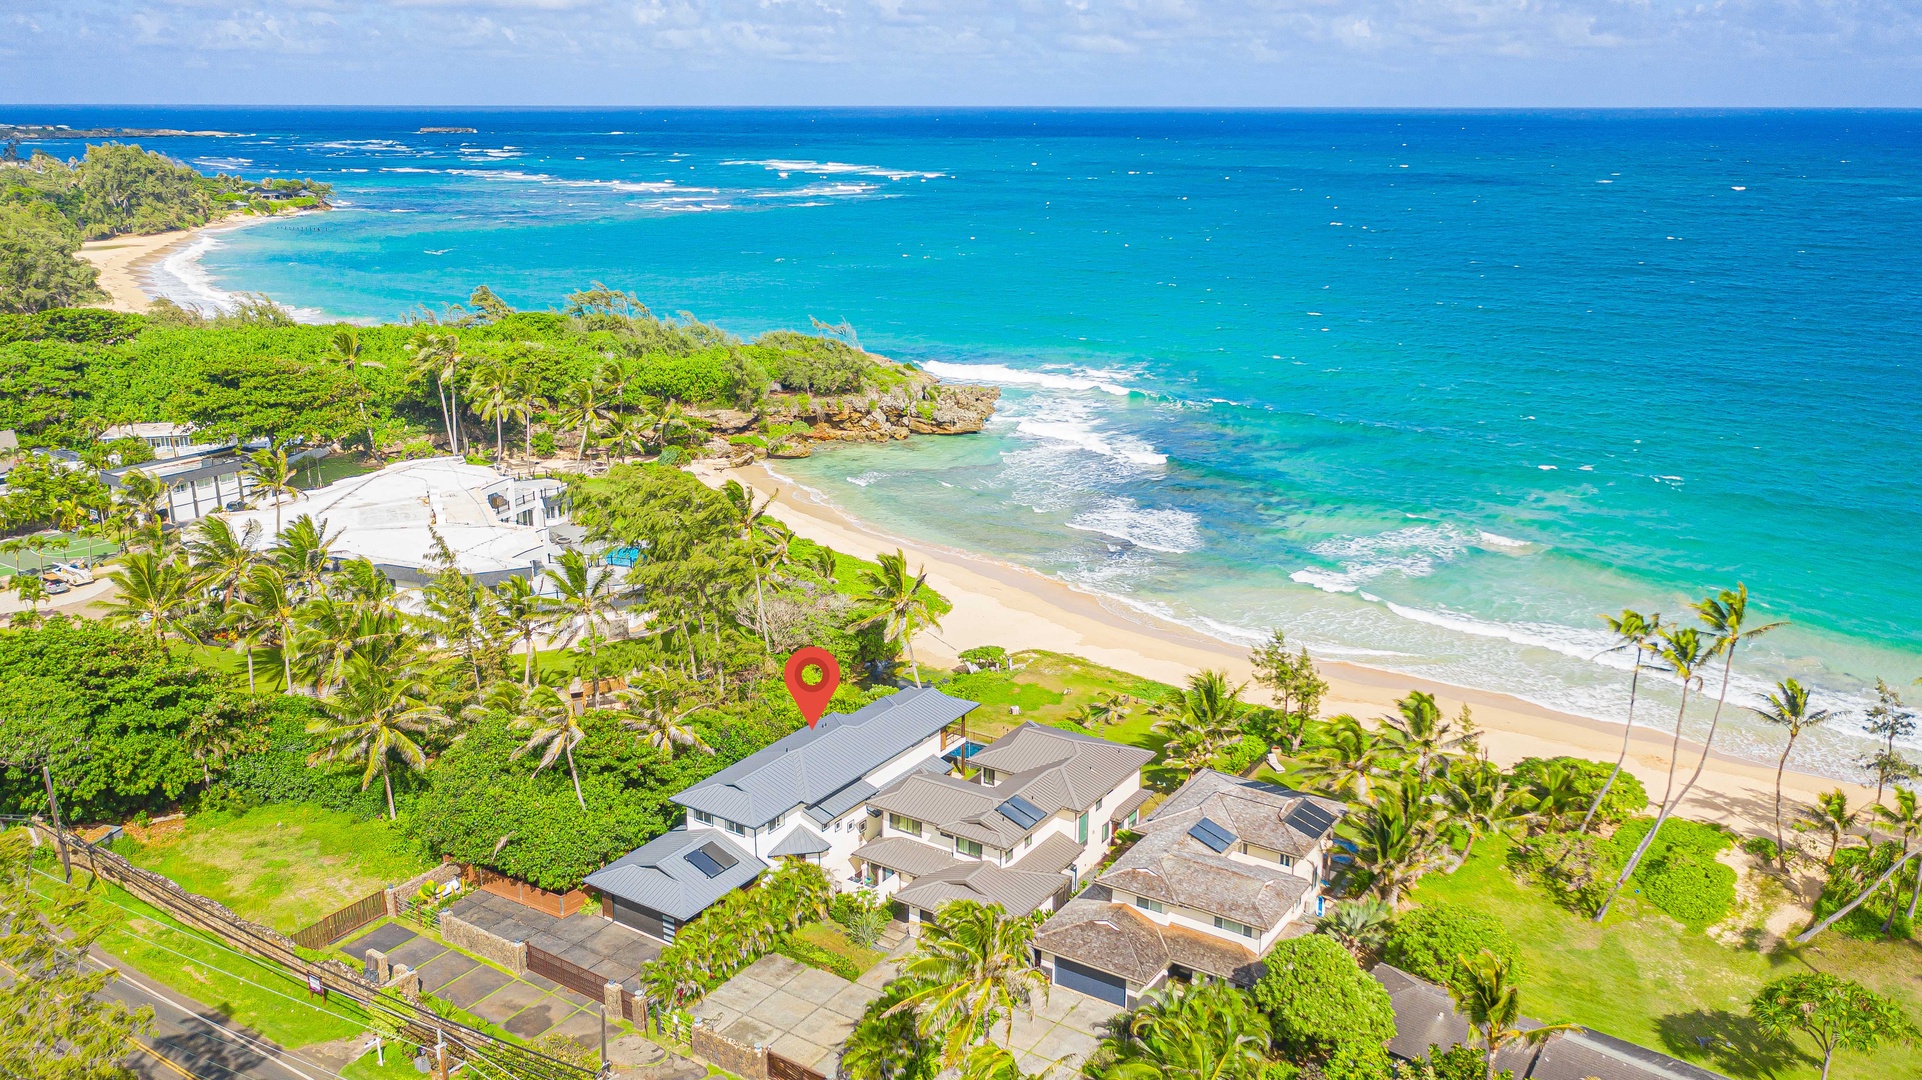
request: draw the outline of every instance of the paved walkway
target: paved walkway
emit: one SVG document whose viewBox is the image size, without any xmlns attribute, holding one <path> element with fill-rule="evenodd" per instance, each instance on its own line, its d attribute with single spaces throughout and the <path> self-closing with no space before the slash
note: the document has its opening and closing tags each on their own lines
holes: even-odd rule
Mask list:
<svg viewBox="0 0 1922 1080">
<path fill-rule="evenodd" d="M 391 960 L 419 973 L 423 991 L 494 1023 L 519 1037 L 530 1039 L 549 1034 L 568 1036 L 584 1047 L 597 1046 L 600 1033 L 599 1003 L 531 972 L 520 979 L 449 948 L 397 922 L 389 922 L 341 947 L 345 952 L 364 963 L 367 949 L 379 950 Z"/>
<path fill-rule="evenodd" d="M 1054 1076 L 1079 1076 L 1081 1062 L 1094 1051 L 1105 1034 L 1107 1022 L 1122 1010 L 1115 1005 L 1057 985 L 1049 987 L 1046 999 L 1035 1001 L 1033 1018 L 1017 1012 L 1012 1027 L 1012 1038 L 1006 1035 L 1008 1028 L 998 1024 L 990 1040 L 1015 1051 L 1023 1074 L 1037 1073 L 1058 1061 Z"/>
<path fill-rule="evenodd" d="M 896 975 L 893 962 L 877 963 L 855 983 L 777 954 L 768 954 L 733 977 L 691 1009 L 692 1015 L 739 1044 L 766 1046 L 773 1052 L 830 1077 L 836 1074 L 842 1046 L 869 1003 L 881 996 L 883 985 Z"/>
</svg>

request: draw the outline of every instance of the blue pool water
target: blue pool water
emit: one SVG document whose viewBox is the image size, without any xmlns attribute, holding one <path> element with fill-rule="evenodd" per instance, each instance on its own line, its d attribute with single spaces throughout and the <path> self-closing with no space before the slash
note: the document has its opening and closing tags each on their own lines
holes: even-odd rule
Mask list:
<svg viewBox="0 0 1922 1080">
<path fill-rule="evenodd" d="M 656 111 L 324 112 L 63 109 L 30 118 L 75 124 L 165 124 L 243 133 L 155 144 L 200 168 L 317 177 L 337 185 L 341 210 L 238 230 L 173 261 L 160 282 L 174 296 L 214 304 L 226 290 L 263 291 L 314 316 L 378 319 L 458 300 L 483 282 L 517 305 L 543 307 L 594 280 L 635 291 L 658 312 L 690 311 L 739 333 L 849 319 L 869 349 L 1007 388 L 1002 411 L 982 437 L 835 449 L 782 466 L 794 481 L 889 531 L 1016 561 L 1238 642 L 1281 626 L 1322 654 L 1497 690 L 1598 717 L 1623 714 L 1627 660 L 1595 655 L 1610 644 L 1597 614 L 1630 606 L 1676 615 L 1690 597 L 1743 580 L 1766 615 L 1791 623 L 1759 641 L 1736 681 L 1743 700 L 1792 673 L 1847 716 L 1811 742 L 1803 764 L 1843 773 L 1868 747 L 1855 733 L 1869 680 L 1922 675 L 1922 492 L 1917 473 L 1922 383 L 1922 113 L 1285 113 Z M 1763 756 L 1774 737 L 1738 716 L 1730 748 Z M 1660 687 L 1640 720 L 1664 722 L 1673 690 Z M 428 124 L 476 126 L 473 135 L 417 135 Z"/>
</svg>

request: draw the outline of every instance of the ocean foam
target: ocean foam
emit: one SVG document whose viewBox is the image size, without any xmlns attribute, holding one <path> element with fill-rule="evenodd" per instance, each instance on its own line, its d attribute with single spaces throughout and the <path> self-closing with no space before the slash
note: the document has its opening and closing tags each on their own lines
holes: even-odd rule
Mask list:
<svg viewBox="0 0 1922 1080">
<path fill-rule="evenodd" d="M 192 241 L 158 261 L 148 272 L 142 283 L 143 288 L 157 298 L 164 298 L 185 309 L 209 316 L 235 312 L 241 299 L 235 294 L 218 286 L 201 263 L 202 257 L 222 243 L 217 233 L 202 233 Z M 323 312 L 315 309 L 293 307 L 275 302 L 296 321 L 311 323 L 327 321 Z"/>
<path fill-rule="evenodd" d="M 1119 377 L 1114 372 L 1077 369 L 1074 375 L 1062 375 L 1017 369 L 999 364 L 970 364 L 941 361 L 927 361 L 920 366 L 939 377 L 1002 385 L 1032 386 L 1050 389 L 1082 391 L 1097 389 L 1110 394 L 1124 397 L 1137 392 L 1116 382 Z"/>
<path fill-rule="evenodd" d="M 1066 523 L 1068 528 L 1095 533 L 1127 541 L 1135 546 L 1169 554 L 1178 554 L 1196 550 L 1203 546 L 1198 517 L 1188 511 L 1177 509 L 1144 509 L 1132 498 L 1118 497 L 1106 500 L 1100 505 L 1085 511 Z"/>
<path fill-rule="evenodd" d="M 886 478 L 889 474 L 877 471 L 870 471 L 857 476 L 846 477 L 847 482 L 857 486 L 865 488 L 882 479 Z"/>
<path fill-rule="evenodd" d="M 837 162 L 822 162 L 807 160 L 770 159 L 766 160 L 726 160 L 720 164 L 735 166 L 760 166 L 767 170 L 783 173 L 800 172 L 824 175 L 845 174 L 871 175 L 894 180 L 909 178 L 921 178 L 928 179 L 944 177 L 945 173 L 889 169 L 877 166 Z"/>
</svg>

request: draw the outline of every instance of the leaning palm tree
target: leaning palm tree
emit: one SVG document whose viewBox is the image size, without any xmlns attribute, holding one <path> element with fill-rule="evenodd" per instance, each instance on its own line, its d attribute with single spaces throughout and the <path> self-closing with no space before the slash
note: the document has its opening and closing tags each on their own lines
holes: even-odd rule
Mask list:
<svg viewBox="0 0 1922 1080">
<path fill-rule="evenodd" d="M 1805 807 L 1801 810 L 1805 820 L 1800 826 L 1806 830 L 1824 834 L 1829 840 L 1828 853 L 1823 863 L 1832 870 L 1838 852 L 1845 842 L 1851 838 L 1862 811 L 1848 809 L 1846 792 L 1839 788 L 1818 796 L 1815 807 Z"/>
<path fill-rule="evenodd" d="M 1918 794 L 1912 789 L 1898 788 L 1895 793 L 1896 806 L 1893 810 L 1878 802 L 1871 809 L 1884 826 L 1899 835 L 1904 853 L 1912 850 L 1918 836 L 1922 836 L 1922 806 L 1918 805 Z M 1907 910 L 1907 918 L 1913 923 L 1919 901 L 1922 901 L 1922 864 L 1918 864 L 1918 869 Z M 1887 935 L 1892 927 L 1897 905 L 1892 901 L 1889 915 L 1882 928 L 1883 935 Z"/>
<path fill-rule="evenodd" d="M 617 605 L 629 592 L 616 568 L 590 563 L 581 551 L 571 548 L 563 552 L 558 567 L 545 571 L 545 580 L 557 594 L 545 603 L 546 623 L 551 639 L 567 646 L 584 638 L 594 665 L 594 706 L 600 705 L 598 647 L 599 641 L 625 625 L 625 620 L 617 615 Z"/>
<path fill-rule="evenodd" d="M 1517 1028 L 1521 1016 L 1520 993 L 1509 960 L 1483 948 L 1475 957 L 1457 956 L 1461 978 L 1448 988 L 1457 1010 L 1467 1019 L 1484 1049 L 1487 1080 L 1496 1080 L 1496 1055 L 1503 1047 L 1517 1041 L 1530 1045 L 1539 1045 L 1556 1035 L 1576 1030 L 1578 1025 L 1566 1023 L 1544 1025 L 1525 1031 Z"/>
<path fill-rule="evenodd" d="M 1639 685 L 1639 675 L 1652 640 L 1660 630 L 1662 619 L 1660 613 L 1646 616 L 1630 609 L 1624 609 L 1620 617 L 1602 616 L 1616 636 L 1618 642 L 1606 652 L 1618 652 L 1624 649 L 1632 650 L 1634 656 L 1627 716 L 1622 744 L 1617 761 L 1590 804 L 1576 832 L 1585 833 L 1592 819 L 1621 773 L 1632 740 L 1634 715 Z"/>
<path fill-rule="evenodd" d="M 409 378 L 418 380 L 432 376 L 435 381 L 451 453 L 460 453 L 457 389 L 450 403 L 450 385 L 456 381 L 466 357 L 461 353 L 458 334 L 450 332 L 424 329 L 404 348 L 414 356 L 415 362 Z"/>
<path fill-rule="evenodd" d="M 258 549 L 261 530 L 258 522 L 250 521 L 237 531 L 224 515 L 212 515 L 196 522 L 185 544 L 190 563 L 202 587 L 219 590 L 223 608 L 232 602 L 249 572 L 262 555 Z"/>
<path fill-rule="evenodd" d="M 361 790 L 365 791 L 377 773 L 383 781 L 390 820 L 397 819 L 391 779 L 391 762 L 397 759 L 411 772 L 425 771 L 428 756 L 416 738 L 447 718 L 444 710 L 428 701 L 424 664 L 416 651 L 405 647 L 357 652 L 346 665 L 344 682 L 335 694 L 323 702 L 325 717 L 309 728 L 324 746 L 312 755 L 309 761 L 334 760 L 366 763 Z"/>
<path fill-rule="evenodd" d="M 1782 812 L 1782 782 L 1787 760 L 1798 738 L 1805 732 L 1826 722 L 1832 715 L 1826 710 L 1809 710 L 1809 691 L 1792 678 L 1786 678 L 1778 684 L 1776 692 L 1769 695 L 1767 708 L 1751 710 L 1764 720 L 1783 728 L 1787 733 L 1787 740 L 1779 761 L 1775 781 L 1774 811 L 1778 865 L 1786 870 L 1786 851 Z"/>
<path fill-rule="evenodd" d="M 1116 1017 L 1107 1026 L 1112 1035 L 1104 1039 L 1083 1072 L 1093 1080 L 1250 1080 L 1263 1074 L 1271 1038 L 1271 1024 L 1248 995 L 1225 981 L 1197 981 L 1185 987 L 1178 984 L 1144 995 L 1135 1008 Z"/>
<path fill-rule="evenodd" d="M 912 639 L 917 629 L 938 629 L 940 598 L 927 583 L 927 573 L 924 567 L 918 574 L 910 575 L 904 551 L 897 549 L 896 553 L 877 553 L 877 569 L 863 571 L 864 595 L 869 614 L 856 628 L 881 627 L 885 641 L 901 641 L 908 655 L 915 685 L 921 687 Z"/>
<path fill-rule="evenodd" d="M 171 632 L 186 633 L 182 622 L 192 607 L 196 593 L 193 576 L 183 560 L 150 551 L 136 551 L 123 554 L 119 566 L 105 575 L 116 586 L 114 599 L 105 604 L 105 618 L 109 623 L 144 625 L 157 643 Z"/>
<path fill-rule="evenodd" d="M 925 924 L 916 955 L 902 967 L 902 975 L 921 987 L 894 1005 L 890 1013 L 914 1012 L 923 1037 L 939 1041 L 943 1067 L 960 1067 L 972 1046 L 987 1040 L 998 1021 L 1010 1037 L 1016 1010 L 1031 1014 L 1034 995 L 1048 996 L 1048 979 L 1035 964 L 1032 943 L 1040 918 L 1009 916 L 1001 905 L 954 899 L 942 905 L 933 924 Z"/>
<path fill-rule="evenodd" d="M 630 676 L 628 687 L 615 691 L 615 698 L 621 702 L 624 714 L 619 722 L 623 727 L 636 732 L 644 742 L 661 752 L 664 757 L 671 758 L 677 747 L 684 747 L 712 755 L 716 751 L 704 741 L 696 728 L 684 722 L 690 715 L 710 706 L 712 702 L 698 701 L 688 704 L 673 685 L 635 673 Z"/>
<path fill-rule="evenodd" d="M 1618 879 L 1599 906 L 1592 920 L 1598 923 L 1604 919 L 1615 897 L 1631 876 L 1679 800 L 1671 801 L 1676 768 L 1679 761 L 1679 747 L 1690 691 L 1701 687 L 1702 683 L 1698 670 L 1715 654 L 1715 646 L 1693 628 L 1684 627 L 1660 633 L 1655 653 L 1680 682 L 1682 691 L 1672 740 L 1667 784 L 1655 823 L 1644 836 L 1620 872 Z"/>
<path fill-rule="evenodd" d="M 363 427 L 366 431 L 369 452 L 377 450 L 373 428 L 366 404 L 366 388 L 360 377 L 360 369 L 367 368 L 384 369 L 386 364 L 361 358 L 361 346 L 356 329 L 344 328 L 335 332 L 329 340 L 327 358 L 341 367 L 354 381 L 358 392 L 356 396 Z"/>
<path fill-rule="evenodd" d="M 535 637 L 546 620 L 542 598 L 538 596 L 529 578 L 517 574 L 507 578 L 491 590 L 494 618 L 522 644 L 524 655 L 523 686 L 534 685 Z"/>
<path fill-rule="evenodd" d="M 1704 599 L 1697 605 L 1698 617 L 1714 636 L 1714 653 L 1720 653 L 1724 664 L 1717 702 L 1696 768 L 1675 799 L 1677 805 L 1686 798 L 1701 776 L 1711 752 L 1727 694 L 1736 653 L 1741 644 L 1786 624 L 1782 621 L 1753 626 L 1746 625 L 1748 596 L 1745 586 L 1739 582 L 1734 590 L 1721 590 L 1718 595 Z"/>
<path fill-rule="evenodd" d="M 254 493 L 264 493 L 272 498 L 275 511 L 275 536 L 280 536 L 282 529 L 281 497 L 298 491 L 295 481 L 296 470 L 290 465 L 284 446 L 276 444 L 255 452 L 249 456 L 249 463 L 245 470 L 245 477 L 251 481 Z"/>
<path fill-rule="evenodd" d="M 544 752 L 534 771 L 535 775 L 564 755 L 579 805 L 586 808 L 572 752 L 588 735 L 571 704 L 550 686 L 538 685 L 530 687 L 510 682 L 496 683 L 486 696 L 485 706 L 489 712 L 506 719 L 511 728 L 529 732 L 529 739 L 511 755 L 517 758 L 541 748 Z"/>
</svg>

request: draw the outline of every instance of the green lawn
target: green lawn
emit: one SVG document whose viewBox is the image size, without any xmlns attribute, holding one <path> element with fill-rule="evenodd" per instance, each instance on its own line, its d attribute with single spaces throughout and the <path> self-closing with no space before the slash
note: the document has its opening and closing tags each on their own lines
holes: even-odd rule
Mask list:
<svg viewBox="0 0 1922 1080">
<path fill-rule="evenodd" d="M 885 954 L 879 950 L 863 947 L 853 943 L 839 925 L 829 921 L 821 921 L 804 925 L 791 932 L 790 936 L 797 940 L 806 942 L 850 960 L 864 973 L 882 960 Z"/>
<path fill-rule="evenodd" d="M 266 806 L 238 814 L 219 812 L 190 817 L 182 830 L 144 845 L 126 841 L 115 848 L 136 864 L 165 875 L 189 891 L 215 899 L 244 917 L 287 933 L 307 925 L 353 901 L 431 867 L 391 824 L 309 806 Z"/>
<path fill-rule="evenodd" d="M 1685 927 L 1629 896 L 1619 903 L 1604 928 L 1560 907 L 1535 885 L 1518 883 L 1503 864 L 1507 844 L 1496 839 L 1477 846 L 1474 857 L 1454 875 L 1430 874 L 1413 893 L 1413 900 L 1440 899 L 1495 915 L 1511 930 L 1524 958 L 1523 1007 L 1526 1014 L 1548 1021 L 1570 1020 L 1690 1060 L 1740 1080 L 1818 1077 L 1819 1063 L 1804 1040 L 1794 1051 L 1761 1038 L 1745 1017 L 1747 1001 L 1767 979 L 1801 971 L 1818 970 L 1853 978 L 1902 1001 L 1912 1017 L 1922 1022 L 1922 948 L 1914 941 L 1868 944 L 1828 933 L 1804 948 L 1787 947 L 1765 954 L 1752 947 L 1731 947 Z M 1833 1080 L 1865 1080 L 1922 1075 L 1922 1048 L 1884 1047 L 1874 1056 L 1845 1051 L 1837 1054 Z M 1716 1040 L 1707 1050 L 1698 1045 L 1698 1037 Z"/>
</svg>

